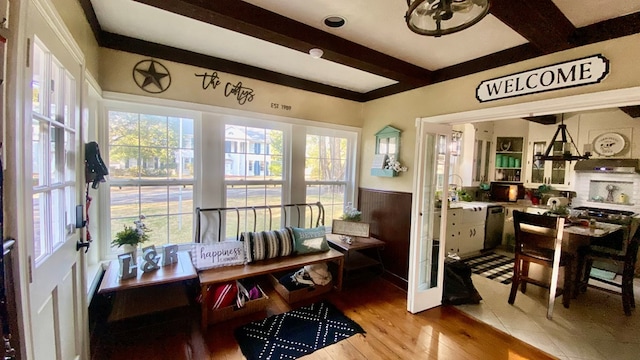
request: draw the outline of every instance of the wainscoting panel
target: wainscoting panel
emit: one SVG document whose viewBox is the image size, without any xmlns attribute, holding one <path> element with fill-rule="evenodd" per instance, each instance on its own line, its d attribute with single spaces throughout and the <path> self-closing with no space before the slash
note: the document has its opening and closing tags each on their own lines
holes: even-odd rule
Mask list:
<svg viewBox="0 0 640 360">
<path fill-rule="evenodd" d="M 412 193 L 384 191 L 372 189 L 359 188 L 359 201 L 358 208 L 362 213 L 362 221 L 370 223 L 370 232 L 372 236 L 385 242 L 385 249 L 381 251 L 383 263 L 385 268 L 385 277 L 402 288 L 407 289 L 411 222 Z"/>
</svg>

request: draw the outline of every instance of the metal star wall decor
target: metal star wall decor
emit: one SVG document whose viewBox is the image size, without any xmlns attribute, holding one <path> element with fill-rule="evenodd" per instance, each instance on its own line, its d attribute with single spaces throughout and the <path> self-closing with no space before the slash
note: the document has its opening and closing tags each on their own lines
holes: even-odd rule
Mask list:
<svg viewBox="0 0 640 360">
<path fill-rule="evenodd" d="M 157 61 L 149 59 L 150 60 L 142 60 L 135 65 L 133 69 L 133 78 L 137 85 L 144 91 L 155 94 L 164 92 L 168 89 L 171 83 L 171 77 L 167 68 Z"/>
</svg>

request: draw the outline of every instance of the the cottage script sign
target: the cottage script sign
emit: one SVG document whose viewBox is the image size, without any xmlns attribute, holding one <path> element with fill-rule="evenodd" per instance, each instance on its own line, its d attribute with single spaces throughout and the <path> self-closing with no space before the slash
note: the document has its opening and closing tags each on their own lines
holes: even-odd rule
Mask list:
<svg viewBox="0 0 640 360">
<path fill-rule="evenodd" d="M 484 102 L 513 97 L 548 91 L 599 83 L 609 74 L 609 60 L 602 55 L 598 54 L 583 58 L 560 63 L 489 80 L 482 81 L 476 89 L 476 97 L 480 102 Z"/>
</svg>

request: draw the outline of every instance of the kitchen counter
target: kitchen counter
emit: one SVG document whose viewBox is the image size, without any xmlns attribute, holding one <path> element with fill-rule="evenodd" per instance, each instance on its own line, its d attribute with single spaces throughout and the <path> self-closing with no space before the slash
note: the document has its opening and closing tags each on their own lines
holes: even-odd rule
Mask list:
<svg viewBox="0 0 640 360">
<path fill-rule="evenodd" d="M 496 205 L 497 203 L 488 202 L 472 201 L 459 201 L 457 202 L 451 202 L 448 207 L 449 209 L 458 208 L 485 208 L 489 206 Z"/>
</svg>

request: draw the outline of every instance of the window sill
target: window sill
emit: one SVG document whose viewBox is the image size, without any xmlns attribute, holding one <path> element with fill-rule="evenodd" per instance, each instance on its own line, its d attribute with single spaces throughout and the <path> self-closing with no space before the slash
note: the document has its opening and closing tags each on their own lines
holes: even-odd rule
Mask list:
<svg viewBox="0 0 640 360">
<path fill-rule="evenodd" d="M 87 266 L 86 276 L 87 294 L 87 304 L 91 303 L 92 297 L 96 292 L 101 280 L 102 276 L 104 272 L 104 268 L 109 262 L 100 262 L 98 263 Z"/>
</svg>

